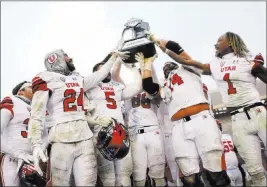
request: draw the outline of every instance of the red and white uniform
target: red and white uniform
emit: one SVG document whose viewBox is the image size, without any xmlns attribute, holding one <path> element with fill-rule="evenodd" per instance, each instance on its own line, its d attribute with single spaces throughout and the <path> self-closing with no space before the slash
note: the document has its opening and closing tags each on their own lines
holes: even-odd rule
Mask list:
<svg viewBox="0 0 267 187">
<path fill-rule="evenodd" d="M 266 108 L 263 106 L 257 106 L 252 108 L 246 113 L 244 112 L 242 107 L 251 105 L 260 102 L 260 96 L 256 88 L 256 78 L 251 73 L 253 68 L 263 62 L 263 59 L 261 55 L 253 56 L 249 54 L 246 58 L 240 58 L 234 55 L 234 52 L 226 55 L 221 58 L 214 58 L 209 65 L 213 77 L 221 93 L 223 100 L 227 107 L 239 107 L 238 111 L 239 112 L 232 116 L 232 121 L 233 139 L 240 155 L 246 163 L 248 171 L 252 176 L 260 173 L 263 175 L 264 171 L 261 160 L 261 152 L 259 139 L 261 139 L 266 147 Z M 255 186 L 266 186 L 266 179 L 259 181 L 257 176 L 254 182 Z"/>
<path fill-rule="evenodd" d="M 168 105 L 169 116 L 170 120 L 172 116 L 178 111 L 184 108 L 186 108 L 197 104 L 204 103 L 208 103 L 208 102 L 203 93 L 203 89 L 202 82 L 200 77 L 194 69 L 190 67 L 179 66 L 178 69 L 172 71 L 165 82 L 164 87 L 168 87 L 171 91 L 171 99 Z"/>
<path fill-rule="evenodd" d="M 127 120 L 129 129 L 131 144 L 133 163 L 133 177 L 134 181 L 145 181 L 146 177 L 146 169 L 149 168 L 149 176 L 153 179 L 163 179 L 165 170 L 165 161 L 164 148 L 162 142 L 162 137 L 158 119 L 157 114 L 158 107 L 159 103 L 152 103 L 158 101 L 150 99 L 145 92 L 141 92 L 141 93 L 130 99 L 125 102 L 125 109 L 127 112 Z"/>
<path fill-rule="evenodd" d="M 120 123 L 124 124 L 123 116 L 121 108 L 122 106 L 122 101 L 130 98 L 139 92 L 141 86 L 136 83 L 127 85 L 111 80 L 110 82 L 106 83 L 101 82 L 97 84 L 94 88 L 87 92 L 86 91 L 86 95 L 90 101 L 96 104 L 96 107 L 92 114 L 94 116 L 104 116 L 111 117 L 115 119 Z M 110 161 L 104 158 L 100 152 L 97 149 L 96 151 L 98 170 L 98 174 L 104 186 L 121 186 L 119 185 L 129 186 L 131 185 L 130 180 L 130 176 L 132 172 L 132 162 L 131 155 L 130 151 L 129 154 L 121 160 Z M 102 127 L 96 124 L 93 131 L 94 135 L 94 142 L 95 144 L 98 133 Z"/>
<path fill-rule="evenodd" d="M 256 87 L 256 78 L 251 73 L 252 69 L 259 63 L 253 61 L 249 55 L 247 58 L 239 58 L 232 53 L 230 53 L 220 58 L 215 58 L 211 61 L 210 65 L 210 69 L 212 73 L 212 77 L 213 77 L 217 85 L 222 96 L 223 101 L 227 107 L 237 107 L 255 103 L 261 101 L 259 93 Z"/>
<path fill-rule="evenodd" d="M 28 132 L 27 133 L 28 128 L 28 124 L 30 115 L 30 105 L 24 101 L 20 98 L 15 96 L 11 96 L 9 97 L 5 97 L 2 101 L 0 105 L 1 113 L 1 151 L 0 155 L 1 165 L 1 182 L 3 186 L 19 186 L 19 177 L 17 176 L 18 162 L 18 158 L 16 158 L 17 155 L 22 153 L 30 155 L 31 153 L 31 148 L 29 139 L 27 138 Z"/>
<path fill-rule="evenodd" d="M 234 151 L 234 145 L 232 140 L 231 135 L 222 133 L 222 141 L 224 148 L 224 153 L 226 165 L 226 168 L 227 174 L 231 180 L 231 186 L 243 186 L 242 175 L 238 167 L 238 160 L 235 152 Z"/>
<path fill-rule="evenodd" d="M 173 121 L 174 125 L 172 132 L 172 137 L 174 154 L 179 167 L 184 175 L 188 176 L 199 172 L 199 155 L 203 163 L 204 168 L 212 172 L 217 172 L 221 171 L 221 161 L 220 163 L 223 148 L 220 140 L 221 134 L 214 119 L 208 110 L 206 110 L 191 116 L 189 120 L 182 119 L 178 121 Z M 208 103 L 208 102 L 203 93 L 203 88 L 200 76 L 195 70 L 196 69 L 180 66 L 170 73 L 163 89 L 169 89 L 171 93 L 171 97 L 169 99 L 169 118 L 171 119 L 172 116 L 181 109 L 202 103 Z"/>
<path fill-rule="evenodd" d="M 50 157 L 51 161 L 51 167 L 52 185 L 63 185 L 68 186 L 69 184 L 72 171 L 75 179 L 75 184 L 78 186 L 88 186 L 95 185 L 97 176 L 96 166 L 96 162 L 92 137 L 93 135 L 87 123 L 84 112 L 84 91 L 89 89 L 96 85 L 101 80 L 99 74 L 93 74 L 89 77 L 83 78 L 77 72 L 67 76 L 59 73 L 46 71 L 39 74 L 34 78 L 32 83 L 34 95 L 33 97 L 31 118 L 29 124 L 32 130 L 37 128 L 42 133 L 43 126 L 41 125 L 44 119 L 46 109 L 49 114 L 46 118 L 46 124 L 49 129 L 49 142 L 52 144 Z M 34 144 L 39 144 L 41 140 L 39 138 L 40 136 L 35 137 L 37 133 L 31 133 L 31 138 Z"/>
</svg>

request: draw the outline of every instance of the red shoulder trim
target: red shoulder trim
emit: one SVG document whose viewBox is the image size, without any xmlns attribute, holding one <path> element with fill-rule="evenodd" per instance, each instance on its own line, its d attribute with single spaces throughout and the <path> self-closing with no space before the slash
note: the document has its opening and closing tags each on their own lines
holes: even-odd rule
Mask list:
<svg viewBox="0 0 267 187">
<path fill-rule="evenodd" d="M 39 77 L 37 76 L 38 77 L 34 77 L 32 80 L 32 86 L 33 94 L 37 91 L 46 91 L 50 90 L 47 86 L 47 82 L 43 80 Z"/>
<path fill-rule="evenodd" d="M 0 109 L 6 109 L 10 111 L 12 115 L 13 117 L 14 115 L 13 107 L 14 105 L 12 99 L 9 97 L 5 97 L 0 104 Z"/>
</svg>

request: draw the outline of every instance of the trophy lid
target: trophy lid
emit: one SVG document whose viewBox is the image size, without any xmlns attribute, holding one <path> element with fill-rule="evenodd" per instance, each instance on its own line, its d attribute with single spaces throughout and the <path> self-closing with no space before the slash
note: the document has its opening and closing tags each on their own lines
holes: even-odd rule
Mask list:
<svg viewBox="0 0 267 187">
<path fill-rule="evenodd" d="M 142 19 L 135 18 L 131 18 L 131 19 L 127 21 L 127 23 L 123 26 L 130 27 L 134 27 L 138 24 L 144 21 L 140 20 Z"/>
</svg>

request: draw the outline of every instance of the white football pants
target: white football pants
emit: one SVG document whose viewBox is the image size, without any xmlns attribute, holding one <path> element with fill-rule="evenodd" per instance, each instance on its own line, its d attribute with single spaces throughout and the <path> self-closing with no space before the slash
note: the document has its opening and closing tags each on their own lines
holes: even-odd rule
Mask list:
<svg viewBox="0 0 267 187">
<path fill-rule="evenodd" d="M 261 148 L 260 143 L 260 138 L 263 142 L 266 149 L 266 109 L 263 105 L 249 109 L 248 113 L 251 119 L 249 120 L 245 112 L 238 113 L 232 116 L 232 122 L 233 140 L 236 147 L 240 155 L 245 162 L 247 170 L 251 177 L 254 186 L 266 186 L 266 178 L 264 175 L 264 168 L 262 164 Z"/>
</svg>

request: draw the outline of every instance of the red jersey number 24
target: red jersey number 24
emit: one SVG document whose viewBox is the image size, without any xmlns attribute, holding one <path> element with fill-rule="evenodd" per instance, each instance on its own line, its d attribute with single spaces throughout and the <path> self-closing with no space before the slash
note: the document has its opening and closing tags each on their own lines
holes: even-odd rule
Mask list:
<svg viewBox="0 0 267 187">
<path fill-rule="evenodd" d="M 65 98 L 63 101 L 63 108 L 64 112 L 68 112 L 77 111 L 77 106 L 81 106 L 82 108 L 82 110 L 84 110 L 84 106 L 83 101 L 84 93 L 83 88 L 80 88 L 80 92 L 78 97 L 77 99 L 77 103 L 75 103 L 76 99 L 76 96 L 77 92 L 73 89 L 69 89 L 65 90 L 64 94 L 64 98 Z"/>
</svg>

